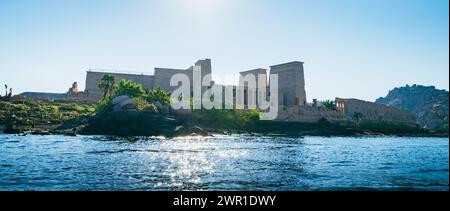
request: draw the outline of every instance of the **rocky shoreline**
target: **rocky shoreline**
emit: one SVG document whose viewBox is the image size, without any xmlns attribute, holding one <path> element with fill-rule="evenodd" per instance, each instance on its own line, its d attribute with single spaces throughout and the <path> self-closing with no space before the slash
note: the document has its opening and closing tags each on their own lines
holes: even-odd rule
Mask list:
<svg viewBox="0 0 450 211">
<path fill-rule="evenodd" d="M 331 123 L 325 120 L 314 123 L 263 121 L 254 118 L 256 114 L 247 113 L 243 111 L 211 111 L 205 110 L 187 112 L 187 114 L 172 111 L 164 112 L 156 112 L 151 109 L 145 110 L 137 110 L 134 105 L 129 109 L 123 109 L 129 105 L 121 102 L 119 108 L 104 112 L 95 112 L 95 106 L 87 104 L 70 102 L 55 102 L 20 99 L 8 101 L 0 101 L 0 133 L 26 135 L 64 135 L 68 136 L 85 135 L 102 135 L 127 137 L 132 136 L 158 136 L 173 137 L 197 135 L 202 136 L 210 136 L 214 134 L 230 135 L 239 134 L 271 136 L 393 136 L 428 137 L 448 137 L 448 131 L 433 131 L 405 126 L 382 123 Z"/>
<path fill-rule="evenodd" d="M 389 131 L 375 130 L 363 127 L 359 128 L 350 128 L 339 124 L 325 123 L 292 123 L 265 121 L 261 121 L 256 124 L 238 128 L 229 127 L 225 128 L 215 127 L 201 124 L 197 122 L 189 122 L 175 115 L 166 115 L 135 111 L 122 111 L 120 112 L 111 112 L 99 114 L 88 118 L 83 124 L 61 125 L 46 125 L 36 126 L 30 130 L 21 130 L 20 128 L 0 127 L 0 131 L 6 134 L 31 135 L 63 135 L 67 136 L 86 135 L 101 135 L 125 137 L 138 136 L 161 136 L 168 137 L 193 136 L 199 136 L 228 135 L 241 134 L 255 136 L 281 136 L 285 137 L 322 136 L 333 136 L 352 137 L 369 136 L 373 137 L 378 136 L 424 137 L 448 137 L 448 133 L 442 132 L 435 132 L 412 128 L 403 128 L 407 130 Z"/>
</svg>

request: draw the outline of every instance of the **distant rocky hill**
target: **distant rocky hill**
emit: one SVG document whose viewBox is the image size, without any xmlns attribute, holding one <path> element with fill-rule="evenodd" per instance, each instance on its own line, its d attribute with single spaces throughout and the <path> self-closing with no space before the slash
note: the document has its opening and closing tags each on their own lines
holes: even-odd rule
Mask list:
<svg viewBox="0 0 450 211">
<path fill-rule="evenodd" d="M 416 115 L 418 122 L 422 127 L 434 130 L 449 130 L 449 92 L 445 90 L 440 90 L 432 86 L 413 85 L 413 86 L 406 85 L 405 87 L 396 88 L 390 91 L 388 95 L 377 99 L 376 102 L 382 104 L 406 110 Z"/>
</svg>

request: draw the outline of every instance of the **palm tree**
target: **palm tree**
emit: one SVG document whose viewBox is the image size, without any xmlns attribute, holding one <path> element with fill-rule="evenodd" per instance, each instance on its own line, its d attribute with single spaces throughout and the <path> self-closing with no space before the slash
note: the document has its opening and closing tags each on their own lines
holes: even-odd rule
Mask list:
<svg viewBox="0 0 450 211">
<path fill-rule="evenodd" d="M 356 120 L 356 121 L 358 124 L 363 117 L 363 114 L 359 112 L 353 112 L 355 113 L 351 116 Z"/>
<path fill-rule="evenodd" d="M 115 76 L 110 74 L 108 74 L 103 76 L 99 84 L 99 89 L 100 87 L 103 91 L 103 99 L 107 98 L 105 97 L 114 93 L 116 85 L 115 82 Z"/>
<path fill-rule="evenodd" d="M 326 100 L 322 102 L 322 106 L 330 110 L 337 110 L 336 105 L 334 102 L 335 101 L 330 100 Z"/>
</svg>

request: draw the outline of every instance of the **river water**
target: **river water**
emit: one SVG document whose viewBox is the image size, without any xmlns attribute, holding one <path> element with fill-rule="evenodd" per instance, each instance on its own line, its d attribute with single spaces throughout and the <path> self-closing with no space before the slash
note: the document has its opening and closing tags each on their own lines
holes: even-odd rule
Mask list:
<svg viewBox="0 0 450 211">
<path fill-rule="evenodd" d="M 449 138 L 409 138 L 387 137 L 366 138 L 344 137 L 315 137 L 293 138 L 246 136 L 189 137 L 172 139 L 158 138 L 144 138 L 126 139 L 98 136 L 34 136 L 0 135 L 0 190 L 449 190 Z"/>
</svg>

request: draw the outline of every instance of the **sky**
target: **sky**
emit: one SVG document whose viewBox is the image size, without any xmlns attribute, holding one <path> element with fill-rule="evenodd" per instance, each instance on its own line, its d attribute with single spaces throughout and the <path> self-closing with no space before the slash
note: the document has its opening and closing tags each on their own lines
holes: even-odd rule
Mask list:
<svg viewBox="0 0 450 211">
<path fill-rule="evenodd" d="M 187 68 L 200 59 L 208 58 L 212 60 L 213 72 L 222 75 L 294 61 L 304 61 L 306 89 L 308 101 L 313 99 L 356 98 L 372 101 L 387 94 L 392 88 L 409 84 L 433 85 L 440 89 L 449 90 L 449 0 L 240 0 L 0 0 L 0 83 L 13 87 L 15 94 L 27 91 L 54 92 L 66 92 L 73 82 L 77 81 L 83 91 L 87 69 L 111 69 L 152 74 L 155 67 Z"/>
</svg>

